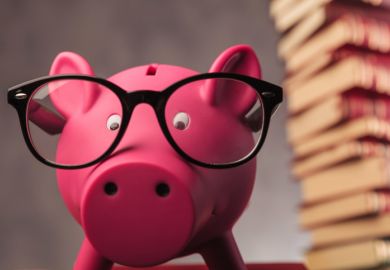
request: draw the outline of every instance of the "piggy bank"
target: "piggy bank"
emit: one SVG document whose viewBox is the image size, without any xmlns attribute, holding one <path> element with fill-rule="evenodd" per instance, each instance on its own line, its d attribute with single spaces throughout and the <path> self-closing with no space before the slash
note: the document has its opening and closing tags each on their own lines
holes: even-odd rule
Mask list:
<svg viewBox="0 0 390 270">
<path fill-rule="evenodd" d="M 9 103 L 18 109 L 23 132 L 28 146 L 35 157 L 46 164 L 56 168 L 59 190 L 66 205 L 73 217 L 83 229 L 85 236 L 73 270 L 110 270 L 114 263 L 134 267 L 144 267 L 158 265 L 175 258 L 199 252 L 209 268 L 216 270 L 230 270 L 246 269 L 232 234 L 232 227 L 245 209 L 254 185 L 256 166 L 255 156 L 264 141 L 270 117 L 282 99 L 281 88 L 261 80 L 261 73 L 258 60 L 253 50 L 247 45 L 237 45 L 226 50 L 214 61 L 208 73 L 201 74 L 189 69 L 172 65 L 153 64 L 131 68 L 118 73 L 106 79 L 96 78 L 88 62 L 79 55 L 69 52 L 60 53 L 53 62 L 49 76 L 25 83 L 10 89 L 8 95 Z"/>
</svg>

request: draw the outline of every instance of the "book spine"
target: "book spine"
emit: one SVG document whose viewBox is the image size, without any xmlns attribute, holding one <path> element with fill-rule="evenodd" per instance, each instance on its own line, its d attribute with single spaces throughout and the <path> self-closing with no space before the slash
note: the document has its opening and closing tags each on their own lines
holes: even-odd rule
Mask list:
<svg viewBox="0 0 390 270">
<path fill-rule="evenodd" d="M 390 95 L 390 61 L 389 57 L 385 57 L 370 55 L 366 57 L 361 59 L 362 63 L 361 67 L 362 69 L 360 83 L 365 89 L 370 89 L 378 93 Z M 390 34 L 389 36 L 389 42 L 390 40 Z"/>
<path fill-rule="evenodd" d="M 342 104 L 343 117 L 342 121 L 359 118 L 366 116 L 374 116 L 382 120 L 390 120 L 390 99 L 388 96 L 380 95 L 376 94 L 370 95 L 366 93 L 357 94 L 353 91 L 347 93 L 343 95 Z"/>
<path fill-rule="evenodd" d="M 390 192 L 380 192 L 379 195 L 379 202 L 378 213 L 389 212 L 390 212 Z"/>
<path fill-rule="evenodd" d="M 390 52 L 390 39 L 386 38 L 390 36 L 390 25 L 386 22 L 382 20 L 378 20 L 373 18 L 369 18 L 358 15 L 347 15 L 346 18 L 351 30 L 353 44 L 356 45 L 366 47 L 373 50 L 381 52 Z"/>
</svg>

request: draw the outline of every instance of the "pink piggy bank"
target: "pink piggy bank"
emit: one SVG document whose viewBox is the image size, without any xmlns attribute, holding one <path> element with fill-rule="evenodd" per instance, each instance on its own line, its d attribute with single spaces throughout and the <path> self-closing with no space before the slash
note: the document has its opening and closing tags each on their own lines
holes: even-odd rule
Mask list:
<svg viewBox="0 0 390 270">
<path fill-rule="evenodd" d="M 8 95 L 9 103 L 18 109 L 24 136 L 28 146 L 36 158 L 48 165 L 56 167 L 59 188 L 66 206 L 83 229 L 85 237 L 73 270 L 110 270 L 114 263 L 134 267 L 143 267 L 157 265 L 178 257 L 200 252 L 210 270 L 246 269 L 232 234 L 232 227 L 245 209 L 251 194 L 255 178 L 256 162 L 254 157 L 264 142 L 271 115 L 283 98 L 281 88 L 261 80 L 261 71 L 256 55 L 248 45 L 238 45 L 225 50 L 214 62 L 208 73 L 200 74 L 183 67 L 155 64 L 131 68 L 118 73 L 106 80 L 94 77 L 90 65 L 79 55 L 69 52 L 60 53 L 53 62 L 49 76 L 25 83 L 10 89 Z"/>
</svg>

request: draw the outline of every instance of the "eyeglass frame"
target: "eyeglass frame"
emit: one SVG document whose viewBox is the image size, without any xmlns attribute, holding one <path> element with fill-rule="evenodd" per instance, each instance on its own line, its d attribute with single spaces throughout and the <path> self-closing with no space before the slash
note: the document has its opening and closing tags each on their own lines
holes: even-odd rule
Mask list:
<svg viewBox="0 0 390 270">
<path fill-rule="evenodd" d="M 97 164 L 111 155 L 119 144 L 123 137 L 130 121 L 133 112 L 136 106 L 143 103 L 149 104 L 153 109 L 155 113 L 161 129 L 165 137 L 177 153 L 190 162 L 196 165 L 207 168 L 223 169 L 236 167 L 245 163 L 252 159 L 260 150 L 265 140 L 268 130 L 271 116 L 276 110 L 283 99 L 283 92 L 282 88 L 266 81 L 240 74 L 232 73 L 207 73 L 199 74 L 185 78 L 176 82 L 160 91 L 152 90 L 140 90 L 129 92 L 107 79 L 87 75 L 75 74 L 63 74 L 51 76 L 45 76 L 28 81 L 10 88 L 7 94 L 8 103 L 14 107 L 17 111 L 24 139 L 30 151 L 36 159 L 48 166 L 60 169 L 82 169 Z M 264 122 L 262 127 L 260 139 L 250 153 L 236 161 L 218 164 L 202 162 L 192 157 L 180 148 L 173 138 L 169 130 L 165 117 L 165 111 L 166 105 L 171 95 L 178 89 L 184 85 L 197 81 L 206 79 L 228 79 L 240 81 L 246 83 L 254 89 L 262 100 L 262 105 L 264 109 Z M 120 101 L 122 108 L 122 119 L 118 133 L 111 145 L 104 153 L 94 160 L 84 164 L 78 165 L 70 165 L 58 164 L 47 159 L 40 155 L 33 145 L 28 126 L 27 108 L 33 94 L 42 86 L 50 82 L 58 80 L 68 80 L 84 80 L 96 83 L 101 85 L 112 91 Z"/>
</svg>

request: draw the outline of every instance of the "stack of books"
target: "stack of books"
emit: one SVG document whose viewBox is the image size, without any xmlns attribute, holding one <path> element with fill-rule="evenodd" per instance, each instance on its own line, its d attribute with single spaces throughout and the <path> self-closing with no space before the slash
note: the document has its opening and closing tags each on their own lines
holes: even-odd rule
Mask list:
<svg viewBox="0 0 390 270">
<path fill-rule="evenodd" d="M 301 187 L 302 203 L 299 208 L 299 221 L 302 228 L 308 231 L 311 238 L 311 245 L 305 252 L 305 257 L 308 268 L 322 270 L 345 269 L 376 269 L 390 265 L 390 0 L 270 0 L 270 13 L 281 36 L 278 46 L 278 54 L 285 64 L 286 74 L 284 86 L 289 116 L 287 125 L 288 139 L 293 151 L 292 174 L 298 180 Z"/>
</svg>

